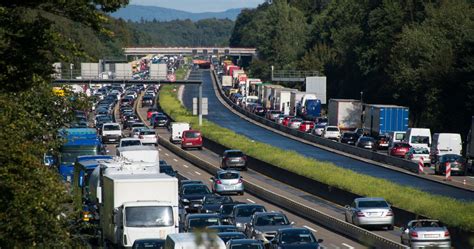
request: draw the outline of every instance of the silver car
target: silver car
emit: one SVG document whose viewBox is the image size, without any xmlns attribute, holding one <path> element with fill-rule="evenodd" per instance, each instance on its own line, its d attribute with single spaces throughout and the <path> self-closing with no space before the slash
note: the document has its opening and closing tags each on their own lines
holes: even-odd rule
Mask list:
<svg viewBox="0 0 474 249">
<path fill-rule="evenodd" d="M 318 136 L 322 136 L 322 134 L 326 125 L 320 124 L 316 124 L 314 128 L 311 133 L 314 135 Z"/>
<path fill-rule="evenodd" d="M 292 227 L 294 223 L 290 222 L 287 217 L 283 213 L 277 212 L 257 212 L 252 215 L 251 220 L 245 228 L 245 232 L 248 238 L 256 239 L 261 241 L 266 244 L 273 240 L 279 229 L 288 228 Z"/>
<path fill-rule="evenodd" d="M 356 198 L 351 205 L 345 205 L 345 219 L 346 221 L 358 226 L 368 226 L 387 227 L 388 230 L 393 230 L 394 226 L 394 214 L 389 204 L 382 198 Z"/>
<path fill-rule="evenodd" d="M 243 183 L 242 178 L 239 171 L 223 170 L 225 171 L 219 171 L 214 175 L 216 176 L 211 177 L 212 183 L 212 191 L 215 193 L 220 193 L 218 194 L 227 193 L 236 193 L 242 195 L 243 195 L 244 191 L 244 187 Z"/>
<path fill-rule="evenodd" d="M 451 241 L 450 234 L 447 228 L 441 224 L 438 220 L 432 220 L 422 219 L 420 220 L 413 220 L 408 223 L 407 227 L 402 227 L 401 229 L 402 233 L 400 237 L 401 237 L 401 243 L 409 246 L 412 248 L 428 247 L 445 248 L 451 248 Z"/>
</svg>

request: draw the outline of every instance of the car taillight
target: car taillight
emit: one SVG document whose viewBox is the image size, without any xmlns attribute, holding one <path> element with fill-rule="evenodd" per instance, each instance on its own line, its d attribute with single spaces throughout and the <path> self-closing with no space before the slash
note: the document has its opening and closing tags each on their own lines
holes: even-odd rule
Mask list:
<svg viewBox="0 0 474 249">
<path fill-rule="evenodd" d="M 416 231 L 412 231 L 410 234 L 410 237 L 418 237 L 418 235 Z"/>
<path fill-rule="evenodd" d="M 393 212 L 392 211 L 388 211 L 386 215 L 387 216 L 393 216 Z"/>
<path fill-rule="evenodd" d="M 363 212 L 359 211 L 357 213 L 357 217 L 365 217 L 365 214 Z"/>
<path fill-rule="evenodd" d="M 221 184 L 223 183 L 219 180 L 216 180 L 216 184 Z"/>
<path fill-rule="evenodd" d="M 449 237 L 450 235 L 449 231 L 446 230 L 444 234 L 445 237 Z"/>
</svg>

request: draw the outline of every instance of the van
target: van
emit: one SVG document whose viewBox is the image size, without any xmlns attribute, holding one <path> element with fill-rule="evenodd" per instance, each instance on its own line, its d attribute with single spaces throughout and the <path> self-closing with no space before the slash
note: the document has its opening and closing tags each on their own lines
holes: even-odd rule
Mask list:
<svg viewBox="0 0 474 249">
<path fill-rule="evenodd" d="M 189 123 L 179 122 L 174 122 L 170 124 L 171 130 L 170 142 L 174 143 L 178 143 L 181 141 L 182 137 L 182 133 L 187 130 L 190 130 L 190 126 Z"/>
<path fill-rule="evenodd" d="M 215 234 L 201 233 L 178 233 L 174 234 L 168 234 L 165 243 L 165 249 L 205 249 L 209 248 L 218 249 L 225 249 L 226 247 L 223 240 Z M 197 241 L 201 241 L 200 245 L 197 245 Z M 201 236 L 201 238 L 196 238 L 196 236 Z"/>
<path fill-rule="evenodd" d="M 461 135 L 457 133 L 434 133 L 433 136 L 433 140 L 431 146 L 430 157 L 433 163 L 437 161 L 438 157 L 445 154 L 452 154 L 461 155 L 462 151 L 462 142 Z"/>
<path fill-rule="evenodd" d="M 388 134 L 389 135 L 389 139 L 388 150 L 392 149 L 394 144 L 394 143 L 399 142 L 405 141 L 406 133 L 405 131 L 393 131 Z"/>
<path fill-rule="evenodd" d="M 431 139 L 431 134 L 430 129 L 426 128 L 409 128 L 408 130 L 407 128 L 405 140 L 410 146 L 415 147 L 424 147 L 429 149 L 431 145 L 432 140 Z"/>
<path fill-rule="evenodd" d="M 196 130 L 185 130 L 187 131 L 183 131 L 182 135 L 181 144 L 181 148 L 183 149 L 192 148 L 196 148 L 200 150 L 202 150 L 203 143 L 202 138 L 201 132 Z"/>
</svg>

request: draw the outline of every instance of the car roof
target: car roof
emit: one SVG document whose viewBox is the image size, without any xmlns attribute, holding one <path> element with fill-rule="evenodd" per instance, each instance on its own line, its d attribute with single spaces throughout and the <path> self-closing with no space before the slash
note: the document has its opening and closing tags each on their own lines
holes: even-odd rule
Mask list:
<svg viewBox="0 0 474 249">
<path fill-rule="evenodd" d="M 358 202 L 363 201 L 387 201 L 383 198 L 379 197 L 364 197 L 360 198 L 357 198 L 354 200 Z"/>
<path fill-rule="evenodd" d="M 241 150 L 235 149 L 228 149 L 230 150 L 225 150 L 224 153 L 233 152 L 243 152 Z"/>
<path fill-rule="evenodd" d="M 217 218 L 215 217 L 219 218 L 221 216 L 217 213 L 208 213 L 204 214 L 198 213 L 191 213 L 186 216 L 186 219 L 195 218 Z"/>
<path fill-rule="evenodd" d="M 302 227 L 286 227 L 288 228 L 284 228 L 278 229 L 278 232 L 296 231 L 310 231 L 309 229 Z"/>
<path fill-rule="evenodd" d="M 235 170 L 220 170 L 216 173 L 218 174 L 229 173 L 235 173 L 240 175 L 240 172 Z"/>
<path fill-rule="evenodd" d="M 232 244 L 236 243 L 234 244 L 246 244 L 253 243 L 251 244 L 255 243 L 262 244 L 262 242 L 258 240 L 250 239 L 232 239 L 234 240 L 229 240 L 228 244 L 229 243 Z"/>
<path fill-rule="evenodd" d="M 254 215 L 257 216 L 262 216 L 273 215 L 277 215 L 286 216 L 281 212 L 255 212 Z"/>
</svg>

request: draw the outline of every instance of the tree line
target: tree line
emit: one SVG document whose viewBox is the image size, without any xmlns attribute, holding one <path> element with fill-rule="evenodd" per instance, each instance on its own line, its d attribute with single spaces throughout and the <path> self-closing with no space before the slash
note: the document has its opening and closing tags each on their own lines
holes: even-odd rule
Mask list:
<svg viewBox="0 0 474 249">
<path fill-rule="evenodd" d="M 274 65 L 276 69 L 317 70 L 328 77 L 328 98 L 351 98 L 360 99 L 360 92 L 364 92 L 363 101 L 369 103 L 402 105 L 410 107 L 410 124 L 415 127 L 429 127 L 434 132 L 456 132 L 467 133 L 474 110 L 474 14 L 472 2 L 465 0 L 437 0 L 433 1 L 413 0 L 364 0 L 360 1 L 342 0 L 303 0 L 297 1 L 275 0 L 271 3 L 264 3 L 255 9 L 245 10 L 238 16 L 230 40 L 230 46 L 256 47 L 259 52 L 259 60 L 254 60 L 249 68 L 253 76 L 270 79 L 270 65 Z"/>
</svg>

